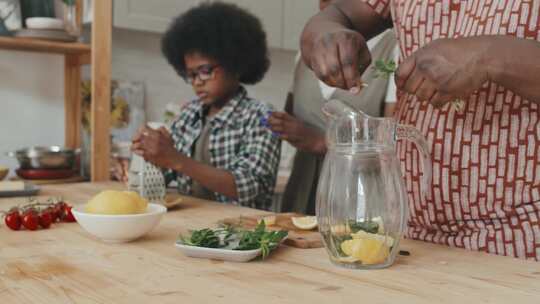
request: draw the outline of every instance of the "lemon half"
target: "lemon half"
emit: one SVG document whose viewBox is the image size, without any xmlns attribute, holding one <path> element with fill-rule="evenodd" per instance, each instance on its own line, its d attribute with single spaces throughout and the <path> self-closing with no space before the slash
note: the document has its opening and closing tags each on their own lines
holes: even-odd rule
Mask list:
<svg viewBox="0 0 540 304">
<path fill-rule="evenodd" d="M 86 213 L 109 215 L 122 215 L 143 213 L 146 211 L 148 203 L 145 199 L 141 197 L 135 192 L 123 191 L 116 191 L 108 190 L 102 192 L 95 196 L 86 204 L 85 209 Z"/>
<path fill-rule="evenodd" d="M 315 216 L 306 216 L 304 217 L 292 217 L 291 219 L 294 226 L 300 229 L 305 230 L 311 230 L 317 227 L 318 226 L 317 217 Z"/>
</svg>

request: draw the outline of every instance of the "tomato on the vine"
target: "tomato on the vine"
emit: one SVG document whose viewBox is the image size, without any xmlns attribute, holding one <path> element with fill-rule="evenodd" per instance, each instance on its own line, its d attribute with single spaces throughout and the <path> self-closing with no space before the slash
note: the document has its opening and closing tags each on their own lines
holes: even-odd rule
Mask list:
<svg viewBox="0 0 540 304">
<path fill-rule="evenodd" d="M 76 222 L 76 220 L 74 216 L 73 215 L 72 210 L 72 206 L 66 205 L 64 209 L 63 217 L 62 218 L 64 222 Z"/>
<path fill-rule="evenodd" d="M 4 219 L 5 224 L 11 229 L 14 230 L 20 230 L 22 223 L 21 217 L 19 212 L 18 209 L 14 208 L 7 213 Z"/>
<path fill-rule="evenodd" d="M 61 201 L 54 204 L 53 209 L 54 211 L 55 221 L 59 221 L 62 220 L 62 219 L 66 205 L 67 204 L 62 201 Z"/>
<path fill-rule="evenodd" d="M 42 228 L 47 229 L 50 227 L 53 222 L 53 212 L 52 208 L 47 208 L 43 210 L 42 210 L 39 216 L 39 224 Z"/>
<path fill-rule="evenodd" d="M 25 211 L 22 216 L 22 225 L 27 229 L 33 231 L 38 229 L 39 225 L 39 217 L 37 213 L 34 209 L 28 209 L 30 210 Z"/>
<path fill-rule="evenodd" d="M 47 229 L 54 223 L 58 221 L 69 222 L 76 222 L 76 220 L 72 213 L 72 207 L 64 201 L 59 201 L 55 203 L 49 201 L 49 203 L 41 203 L 35 200 L 30 200 L 29 204 L 11 209 L 7 212 L 0 211 L 0 215 L 4 214 L 4 222 L 11 230 L 19 230 L 23 227 L 32 231 L 36 230 L 40 228 Z"/>
</svg>

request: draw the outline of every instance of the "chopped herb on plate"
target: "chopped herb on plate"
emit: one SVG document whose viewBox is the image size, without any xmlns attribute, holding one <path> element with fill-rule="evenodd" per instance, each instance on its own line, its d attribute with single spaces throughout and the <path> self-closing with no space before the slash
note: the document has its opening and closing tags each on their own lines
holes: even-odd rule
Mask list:
<svg viewBox="0 0 540 304">
<path fill-rule="evenodd" d="M 209 248 L 220 248 L 234 250 L 252 250 L 261 249 L 262 259 L 266 258 L 272 250 L 278 247 L 282 240 L 288 236 L 288 231 L 270 231 L 266 230 L 265 222 L 261 221 L 254 230 L 245 230 L 229 226 L 213 229 L 205 228 L 205 229 L 190 231 L 190 235 L 186 236 L 180 235 L 178 242 L 185 245 Z"/>
</svg>

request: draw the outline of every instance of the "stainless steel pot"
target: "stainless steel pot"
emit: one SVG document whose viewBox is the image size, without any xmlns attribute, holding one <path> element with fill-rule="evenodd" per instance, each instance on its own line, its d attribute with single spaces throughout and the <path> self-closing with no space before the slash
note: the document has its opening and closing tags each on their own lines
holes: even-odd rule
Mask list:
<svg viewBox="0 0 540 304">
<path fill-rule="evenodd" d="M 7 153 L 8 156 L 17 158 L 21 169 L 74 169 L 77 156 L 80 152 L 80 149 L 69 149 L 56 146 L 45 147 L 37 146 L 18 150 L 14 152 Z"/>
</svg>

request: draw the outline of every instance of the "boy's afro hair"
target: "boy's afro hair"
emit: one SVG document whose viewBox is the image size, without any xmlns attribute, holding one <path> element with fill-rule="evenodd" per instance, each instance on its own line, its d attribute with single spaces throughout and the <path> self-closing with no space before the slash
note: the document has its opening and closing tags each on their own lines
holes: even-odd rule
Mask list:
<svg viewBox="0 0 540 304">
<path fill-rule="evenodd" d="M 254 84 L 262 80 L 270 65 L 265 32 L 259 19 L 248 12 L 235 5 L 218 2 L 205 3 L 193 8 L 176 18 L 165 34 L 162 40 L 162 51 L 168 61 L 172 65 L 179 75 L 185 74 L 186 70 L 184 55 L 191 52 L 197 52 L 214 59 L 228 72 L 238 76 L 240 83 Z"/>
</svg>

